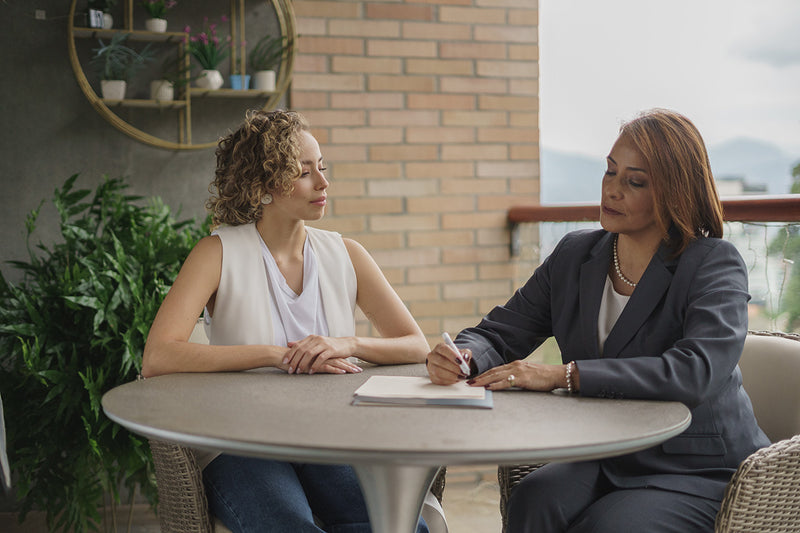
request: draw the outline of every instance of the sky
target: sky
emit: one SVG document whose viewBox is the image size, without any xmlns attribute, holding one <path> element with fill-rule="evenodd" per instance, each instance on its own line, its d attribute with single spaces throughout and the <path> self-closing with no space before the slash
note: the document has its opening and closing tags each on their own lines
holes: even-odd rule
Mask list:
<svg viewBox="0 0 800 533">
<path fill-rule="evenodd" d="M 540 119 L 541 143 L 545 148 L 605 158 L 623 121 L 634 118 L 639 111 L 655 107 L 670 108 L 687 116 L 695 123 L 709 146 L 744 137 L 770 142 L 800 158 L 800 0 L 539 0 L 540 88 Z"/>
</svg>

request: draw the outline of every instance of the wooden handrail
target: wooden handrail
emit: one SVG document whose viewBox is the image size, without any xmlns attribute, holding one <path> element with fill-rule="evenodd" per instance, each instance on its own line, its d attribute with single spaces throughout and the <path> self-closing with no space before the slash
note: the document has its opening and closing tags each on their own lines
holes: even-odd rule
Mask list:
<svg viewBox="0 0 800 533">
<path fill-rule="evenodd" d="M 736 196 L 722 199 L 724 220 L 734 222 L 800 222 L 800 194 L 788 194 L 771 196 Z M 517 256 L 520 247 L 518 225 L 522 223 L 535 222 L 568 222 L 599 221 L 600 209 L 598 204 L 575 203 L 570 204 L 528 205 L 512 206 L 507 213 L 507 218 L 511 226 L 511 256 Z"/>
<path fill-rule="evenodd" d="M 788 194 L 771 196 L 742 196 L 722 198 L 724 220 L 729 221 L 752 222 L 800 222 L 800 194 Z M 507 216 L 510 223 L 515 224 L 527 222 L 560 222 L 595 221 L 599 220 L 600 208 L 598 204 L 575 204 L 528 205 L 512 206 L 508 211 Z"/>
</svg>

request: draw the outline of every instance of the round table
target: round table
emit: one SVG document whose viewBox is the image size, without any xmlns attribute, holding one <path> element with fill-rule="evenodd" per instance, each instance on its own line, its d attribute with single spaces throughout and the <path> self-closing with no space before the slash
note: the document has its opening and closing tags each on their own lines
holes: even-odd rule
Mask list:
<svg viewBox="0 0 800 533">
<path fill-rule="evenodd" d="M 559 391 L 547 393 L 513 390 L 494 393 L 493 409 L 455 407 L 351 406 L 353 392 L 372 375 L 426 375 L 425 366 L 420 365 L 368 366 L 362 373 L 343 375 L 291 375 L 272 369 L 243 372 L 172 374 L 124 384 L 104 394 L 102 408 L 112 420 L 141 435 L 201 449 L 298 462 L 345 463 L 353 465 L 361 483 L 375 533 L 413 533 L 426 492 L 441 465 L 472 464 L 501 464 L 574 461 L 620 455 L 648 448 L 683 432 L 692 420 L 689 410 L 682 403 L 584 398 Z"/>
</svg>

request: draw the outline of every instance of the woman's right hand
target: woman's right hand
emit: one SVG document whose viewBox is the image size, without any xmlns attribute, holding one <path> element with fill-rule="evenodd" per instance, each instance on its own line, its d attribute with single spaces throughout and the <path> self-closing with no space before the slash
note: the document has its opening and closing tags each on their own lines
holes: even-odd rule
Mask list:
<svg viewBox="0 0 800 533">
<path fill-rule="evenodd" d="M 455 383 L 461 379 L 465 379 L 469 376 L 464 375 L 459 365 L 459 358 L 447 344 L 443 343 L 438 343 L 428 355 L 426 361 L 426 365 L 429 376 L 432 382 L 439 385 L 447 385 Z M 474 369 L 471 361 L 472 357 L 471 349 L 460 349 L 460 357 L 470 365 L 470 368 Z"/>
</svg>

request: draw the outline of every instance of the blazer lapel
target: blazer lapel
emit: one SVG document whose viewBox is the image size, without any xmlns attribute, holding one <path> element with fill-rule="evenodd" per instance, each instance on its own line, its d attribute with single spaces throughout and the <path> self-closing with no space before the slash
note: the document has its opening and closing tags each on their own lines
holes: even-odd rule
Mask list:
<svg viewBox="0 0 800 533">
<path fill-rule="evenodd" d="M 611 254 L 611 248 L 613 241 L 613 234 L 607 233 L 592 247 L 590 259 L 581 265 L 579 286 L 580 314 L 580 331 L 584 338 L 584 345 L 594 347 L 589 356 L 596 358 L 601 357 L 598 342 L 598 318 L 606 276 L 608 271 Z"/>
<path fill-rule="evenodd" d="M 610 333 L 604 345 L 604 352 L 603 357 L 618 357 L 621 351 L 630 341 L 648 319 L 669 287 L 674 273 L 669 267 L 675 262 L 667 258 L 669 251 L 668 247 L 662 244 L 658 251 L 653 257 L 639 283 Z"/>
</svg>

